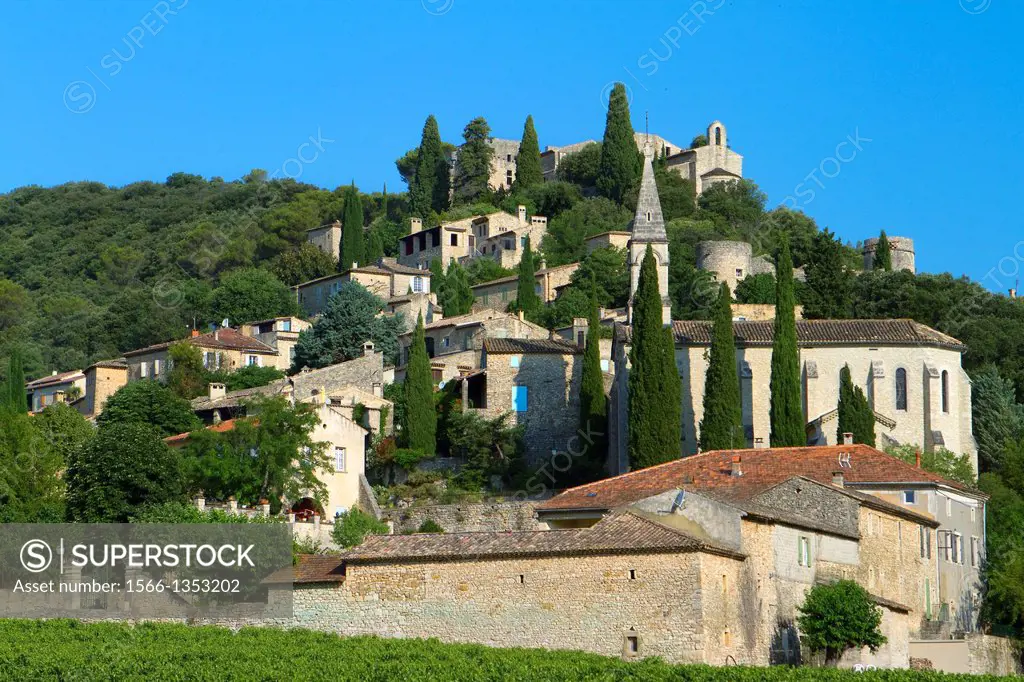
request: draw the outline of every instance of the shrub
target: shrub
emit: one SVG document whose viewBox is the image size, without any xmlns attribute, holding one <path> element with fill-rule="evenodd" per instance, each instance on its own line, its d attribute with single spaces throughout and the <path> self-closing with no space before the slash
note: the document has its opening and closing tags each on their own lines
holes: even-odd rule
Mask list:
<svg viewBox="0 0 1024 682">
<path fill-rule="evenodd" d="M 367 534 L 381 535 L 388 534 L 389 529 L 387 524 L 356 508 L 353 508 L 340 514 L 335 520 L 332 537 L 335 543 L 344 548 L 349 548 L 360 544 Z"/>
<path fill-rule="evenodd" d="M 417 531 L 419 533 L 443 533 L 444 529 L 434 520 L 428 518 L 422 522 Z"/>
<path fill-rule="evenodd" d="M 849 649 L 867 646 L 873 653 L 888 640 L 880 632 L 882 612 L 861 585 L 849 580 L 842 580 L 828 585 L 816 585 L 808 592 L 804 604 L 798 608 L 801 614 L 798 618 L 799 628 L 803 639 L 812 652 L 824 652 L 827 665 L 834 667 L 844 652 Z"/>
</svg>

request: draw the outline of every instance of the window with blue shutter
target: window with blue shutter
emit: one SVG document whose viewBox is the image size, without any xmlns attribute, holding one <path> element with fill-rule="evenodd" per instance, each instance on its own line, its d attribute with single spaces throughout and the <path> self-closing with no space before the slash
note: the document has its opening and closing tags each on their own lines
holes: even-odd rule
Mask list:
<svg viewBox="0 0 1024 682">
<path fill-rule="evenodd" d="M 512 396 L 513 408 L 515 412 L 526 412 L 528 407 L 528 386 L 514 386 Z"/>
</svg>

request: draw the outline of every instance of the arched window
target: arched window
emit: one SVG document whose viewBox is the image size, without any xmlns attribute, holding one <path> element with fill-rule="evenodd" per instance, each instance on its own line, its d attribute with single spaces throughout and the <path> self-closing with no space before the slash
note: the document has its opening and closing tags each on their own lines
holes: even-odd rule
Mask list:
<svg viewBox="0 0 1024 682">
<path fill-rule="evenodd" d="M 941 375 L 941 394 L 942 410 L 945 414 L 949 412 L 949 388 L 948 371 L 944 370 Z"/>
<path fill-rule="evenodd" d="M 715 145 L 721 146 L 722 142 L 721 128 L 716 126 L 715 131 Z"/>
<path fill-rule="evenodd" d="M 896 409 L 904 411 L 907 410 L 907 380 L 906 371 L 903 367 L 896 370 L 895 385 L 895 393 Z"/>
</svg>

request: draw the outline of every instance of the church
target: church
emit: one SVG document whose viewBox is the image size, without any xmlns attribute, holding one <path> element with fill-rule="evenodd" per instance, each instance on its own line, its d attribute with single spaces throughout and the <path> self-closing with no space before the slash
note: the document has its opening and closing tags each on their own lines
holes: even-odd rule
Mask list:
<svg viewBox="0 0 1024 682">
<path fill-rule="evenodd" d="M 919 446 L 926 450 L 945 448 L 957 454 L 966 454 L 977 472 L 977 446 L 972 433 L 971 382 L 962 366 L 963 342 L 912 320 L 886 319 L 878 320 L 800 320 L 796 322 L 801 378 L 801 390 L 808 445 L 835 445 L 841 368 L 849 364 L 854 383 L 863 389 L 875 414 L 878 448 L 899 444 Z M 672 321 L 668 284 L 669 246 L 652 164 L 652 153 L 646 148 L 639 198 L 627 248 L 631 275 L 628 323 L 616 325 L 611 346 L 614 369 L 609 408 L 609 471 L 613 475 L 628 471 L 628 386 L 632 309 L 642 260 L 649 245 L 657 260 L 664 324 L 672 327 L 675 344 L 675 360 L 682 384 L 682 434 L 678 455 L 689 455 L 698 452 L 699 426 L 703 416 L 704 387 L 711 341 L 711 321 Z M 743 424 L 748 447 L 769 447 L 770 371 L 774 321 L 735 320 L 736 363 L 741 384 Z"/>
</svg>

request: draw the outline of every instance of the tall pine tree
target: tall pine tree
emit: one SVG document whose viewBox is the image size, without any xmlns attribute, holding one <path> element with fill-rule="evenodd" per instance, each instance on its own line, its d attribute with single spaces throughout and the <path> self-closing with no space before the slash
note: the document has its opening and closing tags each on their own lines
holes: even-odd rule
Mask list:
<svg viewBox="0 0 1024 682">
<path fill-rule="evenodd" d="M 840 390 L 838 408 L 837 443 L 843 443 L 843 434 L 848 432 L 853 434 L 853 443 L 860 443 L 875 447 L 876 442 L 874 413 L 862 389 L 853 383 L 850 368 L 845 364 L 840 373 Z"/>
<path fill-rule="evenodd" d="M 479 117 L 469 122 L 465 127 L 463 135 L 465 142 L 459 149 L 456 167 L 454 192 L 456 200 L 466 203 L 489 199 L 490 195 L 489 181 L 491 172 L 491 161 L 495 149 L 489 144 L 490 128 L 485 118 Z"/>
<path fill-rule="evenodd" d="M 607 398 L 605 394 L 600 354 L 600 321 L 596 302 L 592 297 L 588 325 L 588 330 L 583 358 L 583 365 L 580 388 L 580 423 L 579 430 L 580 452 L 574 460 L 568 485 L 576 485 L 598 479 L 604 469 L 607 452 L 608 413 Z"/>
<path fill-rule="evenodd" d="M 442 290 L 439 294 L 439 302 L 446 317 L 452 317 L 470 313 L 475 299 L 466 270 L 458 262 L 453 260 L 449 265 L 445 275 Z"/>
<path fill-rule="evenodd" d="M 420 313 L 413 335 L 404 384 L 406 427 L 406 435 L 409 448 L 425 453 L 432 454 L 436 449 L 436 435 L 437 419 L 433 395 L 433 383 L 429 359 L 427 354 L 423 319 Z"/>
<path fill-rule="evenodd" d="M 705 379 L 703 406 L 703 418 L 700 425 L 700 446 L 703 451 L 746 447 L 746 439 L 742 421 L 742 410 L 740 388 L 736 362 L 736 354 L 731 305 L 731 296 L 727 283 L 721 283 L 713 322 L 709 364 Z"/>
<path fill-rule="evenodd" d="M 354 184 L 346 190 L 343 207 L 343 229 L 339 261 L 339 271 L 345 271 L 349 269 L 355 264 L 362 264 L 365 259 L 365 241 L 363 225 L 363 213 L 359 194 Z"/>
<path fill-rule="evenodd" d="M 631 362 L 628 385 L 629 460 L 633 470 L 679 458 L 681 435 L 681 383 L 675 364 L 675 350 L 671 327 L 664 327 L 662 320 L 662 302 L 659 288 L 656 258 L 648 245 L 641 267 L 633 312 Z"/>
<path fill-rule="evenodd" d="M 537 134 L 535 130 L 533 118 L 530 114 L 526 120 L 517 159 L 516 178 L 514 185 L 515 190 L 520 191 L 540 184 L 544 181 L 541 166 L 541 158 Z"/>
<path fill-rule="evenodd" d="M 884 230 L 883 229 L 877 242 L 873 260 L 873 269 L 877 270 L 892 271 L 891 245 Z"/>
<path fill-rule="evenodd" d="M 609 97 L 607 116 L 596 185 L 602 195 L 619 203 L 623 203 L 624 199 L 637 188 L 641 176 L 643 160 L 642 154 L 638 150 L 630 117 L 628 98 L 624 84 L 616 83 Z"/>
<path fill-rule="evenodd" d="M 518 268 L 518 281 L 517 286 L 516 309 L 522 311 L 525 315 L 532 316 L 538 313 L 541 307 L 542 303 L 536 292 L 536 267 L 532 252 L 530 238 L 526 237 L 526 241 Z"/>
<path fill-rule="evenodd" d="M 430 114 L 424 125 L 416 161 L 416 167 L 409 193 L 410 205 L 409 209 L 412 215 L 426 219 L 433 213 L 439 213 L 448 207 L 450 190 L 449 165 L 445 156 L 436 118 Z"/>
<path fill-rule="evenodd" d="M 372 224 L 366 234 L 366 252 L 364 258 L 365 264 L 377 264 L 384 255 L 383 239 L 378 228 L 374 228 Z"/>
<path fill-rule="evenodd" d="M 784 237 L 776 268 L 776 305 L 771 364 L 770 391 L 770 441 L 772 447 L 793 447 L 806 445 L 805 424 L 801 401 L 800 370 L 795 323 L 793 269 L 788 239 Z"/>
<path fill-rule="evenodd" d="M 11 352 L 8 362 L 7 384 L 0 384 L 2 391 L 0 395 L 0 407 L 6 406 L 18 413 L 22 413 L 28 411 L 28 401 L 25 386 L 25 379 L 21 354 L 16 350 Z"/>
<path fill-rule="evenodd" d="M 389 200 L 386 182 L 383 185 L 381 204 L 381 214 L 386 222 L 388 220 L 389 206 Z"/>
<path fill-rule="evenodd" d="M 806 269 L 806 296 L 804 311 L 807 317 L 815 319 L 844 319 L 851 317 L 853 301 L 853 275 L 844 265 L 842 251 L 842 243 L 827 228 L 814 235 Z"/>
</svg>

